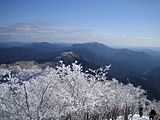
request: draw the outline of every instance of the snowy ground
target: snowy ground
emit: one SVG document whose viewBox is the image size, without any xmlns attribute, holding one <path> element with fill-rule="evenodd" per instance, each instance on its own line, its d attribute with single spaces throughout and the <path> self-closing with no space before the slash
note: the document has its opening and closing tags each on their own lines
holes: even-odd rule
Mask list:
<svg viewBox="0 0 160 120">
<path fill-rule="evenodd" d="M 135 114 L 132 119 L 133 120 L 149 120 L 149 117 L 147 116 L 143 116 L 141 117 L 137 114 Z M 117 119 L 119 120 L 123 120 L 123 117 L 121 116 Z"/>
<path fill-rule="evenodd" d="M 136 116 L 135 114 L 132 120 L 149 120 L 149 117 L 148 116 L 144 116 L 140 117 L 140 116 L 136 114 Z"/>
</svg>

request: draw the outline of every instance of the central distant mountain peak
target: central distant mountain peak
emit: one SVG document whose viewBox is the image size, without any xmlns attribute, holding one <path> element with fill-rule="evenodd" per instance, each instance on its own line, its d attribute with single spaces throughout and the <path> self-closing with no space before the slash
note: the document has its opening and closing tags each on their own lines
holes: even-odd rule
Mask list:
<svg viewBox="0 0 160 120">
<path fill-rule="evenodd" d="M 62 56 L 69 57 L 79 58 L 79 56 L 72 52 L 64 52 L 60 55 Z"/>
</svg>

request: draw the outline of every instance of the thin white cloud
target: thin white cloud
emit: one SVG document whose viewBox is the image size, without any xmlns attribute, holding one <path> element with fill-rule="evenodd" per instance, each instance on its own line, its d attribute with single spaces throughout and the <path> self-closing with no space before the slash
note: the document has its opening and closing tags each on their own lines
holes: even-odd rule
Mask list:
<svg viewBox="0 0 160 120">
<path fill-rule="evenodd" d="M 141 37 L 138 39 L 143 40 L 155 40 L 151 37 Z"/>
<path fill-rule="evenodd" d="M 25 42 L 23 41 L 34 42 L 39 41 L 56 42 L 69 42 L 69 40 L 71 40 L 70 42 L 76 42 L 76 40 L 79 41 L 82 39 L 83 40 L 90 38 L 92 35 L 93 31 L 89 29 L 80 29 L 76 28 L 72 29 L 63 29 L 57 28 L 53 25 L 57 24 L 56 25 L 60 23 L 54 23 L 48 22 L 50 23 L 43 22 L 45 23 L 19 23 L 15 25 L 11 26 L 6 26 L 0 27 L 0 40 L 1 42 L 8 41 L 18 41 Z"/>
<path fill-rule="evenodd" d="M 131 36 L 127 34 L 113 34 L 115 33 L 109 34 L 105 34 L 97 32 L 94 30 L 90 29 L 86 29 L 80 26 L 76 25 L 68 24 L 56 22 L 38 22 L 36 23 L 18 23 L 14 25 L 10 26 L 1 26 L 0 29 L 0 42 L 6 42 L 11 41 L 11 42 L 15 41 L 26 42 L 43 42 L 41 41 L 50 42 L 60 42 L 73 43 L 92 42 L 99 42 L 104 43 L 111 46 L 160 46 L 160 40 L 159 38 L 151 37 L 146 37 L 148 36 L 143 37 L 135 36 Z M 68 27 L 65 26 L 70 26 Z"/>
</svg>

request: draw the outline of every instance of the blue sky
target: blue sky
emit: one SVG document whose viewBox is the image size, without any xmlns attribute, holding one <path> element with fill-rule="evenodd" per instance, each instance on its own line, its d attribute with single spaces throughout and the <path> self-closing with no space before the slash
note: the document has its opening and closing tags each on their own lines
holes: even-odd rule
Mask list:
<svg viewBox="0 0 160 120">
<path fill-rule="evenodd" d="M 31 42 L 39 42 L 43 41 L 50 42 L 66 42 L 70 43 L 85 42 L 99 42 L 104 43 L 111 46 L 151 46 L 156 47 L 160 46 L 160 0 L 0 0 L 0 42 L 10 41 Z"/>
</svg>

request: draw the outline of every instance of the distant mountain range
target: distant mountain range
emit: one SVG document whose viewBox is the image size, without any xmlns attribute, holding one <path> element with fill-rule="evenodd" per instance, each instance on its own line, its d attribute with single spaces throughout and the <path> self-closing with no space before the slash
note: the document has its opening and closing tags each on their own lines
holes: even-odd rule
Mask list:
<svg viewBox="0 0 160 120">
<path fill-rule="evenodd" d="M 111 68 L 109 74 L 109 78 L 115 77 L 121 82 L 126 83 L 131 82 L 136 86 L 141 85 L 145 89 L 146 89 L 149 94 L 149 98 L 151 99 L 155 98 L 160 100 L 160 86 L 159 88 L 160 82 L 160 52 L 156 51 L 157 52 L 151 52 L 152 50 L 145 49 L 141 50 L 137 49 L 118 49 L 112 48 L 103 44 L 97 43 L 72 44 L 63 44 L 65 43 L 53 44 L 44 42 L 40 43 L 22 43 L 15 42 L 11 43 L 0 43 L 0 64 L 12 64 L 18 61 L 34 61 L 42 68 L 48 65 L 53 67 L 59 64 L 59 61 L 62 60 L 66 64 L 70 64 L 74 62 L 74 61 L 78 61 L 83 66 L 85 71 L 87 68 L 96 69 L 99 67 L 103 67 L 107 65 L 111 64 Z"/>
</svg>

